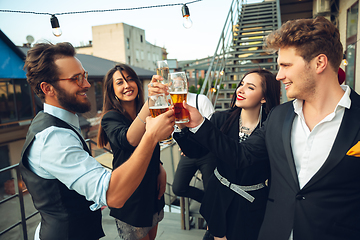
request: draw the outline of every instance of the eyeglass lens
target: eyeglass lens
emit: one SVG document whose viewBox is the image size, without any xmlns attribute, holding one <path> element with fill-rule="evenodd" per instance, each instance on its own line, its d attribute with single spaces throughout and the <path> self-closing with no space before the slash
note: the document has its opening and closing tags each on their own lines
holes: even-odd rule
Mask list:
<svg viewBox="0 0 360 240">
<path fill-rule="evenodd" d="M 82 86 L 84 82 L 84 79 L 88 79 L 88 72 L 83 73 L 85 74 L 81 74 L 77 76 L 77 82 L 79 86 Z"/>
</svg>

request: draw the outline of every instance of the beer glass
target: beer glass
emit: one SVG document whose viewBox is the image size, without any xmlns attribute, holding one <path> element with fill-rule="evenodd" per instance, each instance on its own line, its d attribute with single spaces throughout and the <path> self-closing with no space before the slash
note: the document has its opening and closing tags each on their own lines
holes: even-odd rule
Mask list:
<svg viewBox="0 0 360 240">
<path fill-rule="evenodd" d="M 163 79 L 162 81 L 158 81 L 161 82 L 163 84 L 167 84 L 169 83 L 168 78 L 169 72 L 169 68 L 168 64 L 166 60 L 162 60 L 164 61 L 157 61 L 157 70 L 156 68 L 157 75 L 159 75 L 163 77 Z"/>
<path fill-rule="evenodd" d="M 173 105 L 174 105 L 175 115 L 175 123 L 185 123 L 189 122 L 189 114 L 188 110 L 184 109 L 183 105 L 183 101 L 187 101 L 188 86 L 185 72 L 177 72 L 173 73 L 169 73 L 169 91 Z"/>
<path fill-rule="evenodd" d="M 169 103 L 165 94 L 163 92 L 162 94 L 158 94 L 154 95 L 148 97 L 148 104 L 150 113 L 153 118 L 154 118 L 167 111 L 168 111 L 169 107 Z M 163 146 L 165 146 L 171 144 L 173 139 L 171 135 L 168 138 L 161 141 L 160 140 L 160 145 Z"/>
</svg>

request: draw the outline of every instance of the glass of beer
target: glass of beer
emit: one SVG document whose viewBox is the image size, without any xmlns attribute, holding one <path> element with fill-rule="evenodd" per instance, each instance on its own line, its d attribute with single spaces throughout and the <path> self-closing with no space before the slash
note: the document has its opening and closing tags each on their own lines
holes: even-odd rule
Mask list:
<svg viewBox="0 0 360 240">
<path fill-rule="evenodd" d="M 166 95 L 163 93 L 154 95 L 148 97 L 148 104 L 150 113 L 153 118 L 154 118 L 165 112 L 169 110 L 169 102 L 167 99 Z M 168 138 L 161 141 L 160 140 L 160 145 L 163 146 L 169 145 L 171 144 L 173 139 L 171 135 Z"/>
<path fill-rule="evenodd" d="M 189 122 L 189 112 L 183 106 L 183 101 L 187 101 L 188 86 L 185 72 L 177 72 L 173 73 L 169 73 L 169 91 L 173 105 L 174 105 L 175 115 L 175 123 L 185 123 Z"/>
<path fill-rule="evenodd" d="M 168 78 L 169 72 L 169 68 L 168 64 L 166 60 L 162 60 L 164 61 L 157 61 L 157 70 L 156 68 L 157 75 L 159 75 L 163 77 L 163 79 L 162 81 L 158 81 L 161 82 L 163 84 L 167 84 L 169 83 Z"/>
</svg>

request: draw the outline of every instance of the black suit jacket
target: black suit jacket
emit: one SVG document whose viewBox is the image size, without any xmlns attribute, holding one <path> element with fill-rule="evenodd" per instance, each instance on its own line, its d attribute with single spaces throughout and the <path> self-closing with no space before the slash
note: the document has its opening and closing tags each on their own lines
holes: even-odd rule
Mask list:
<svg viewBox="0 0 360 240">
<path fill-rule="evenodd" d="M 355 145 L 360 143 L 360 96 L 351 90 L 351 107 L 345 111 L 340 128 L 328 157 L 323 165 L 304 187 L 300 189 L 292 152 L 290 139 L 293 120 L 295 116 L 292 102 L 285 103 L 273 109 L 263 127 L 255 132 L 244 142 L 240 144 L 224 135 L 206 119 L 199 130 L 192 137 L 201 143 L 218 157 L 238 168 L 245 168 L 260 161 L 270 161 L 271 172 L 269 197 L 264 220 L 259 236 L 259 240 L 288 240 L 292 229 L 294 240 L 347 239 L 359 239 L 360 235 L 360 179 L 359 175 L 360 169 L 360 157 L 347 155 L 348 151 Z"/>
</svg>

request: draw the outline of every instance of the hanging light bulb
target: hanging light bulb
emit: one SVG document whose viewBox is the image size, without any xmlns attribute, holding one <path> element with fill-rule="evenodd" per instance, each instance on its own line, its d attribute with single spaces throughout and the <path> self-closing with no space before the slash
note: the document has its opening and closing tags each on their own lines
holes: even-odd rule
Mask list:
<svg viewBox="0 0 360 240">
<path fill-rule="evenodd" d="M 344 54 L 343 53 L 343 58 L 342 62 L 344 66 L 347 66 L 348 64 L 348 62 L 346 58 L 346 50 Z"/>
<path fill-rule="evenodd" d="M 193 24 L 190 18 L 190 15 L 188 7 L 187 7 L 185 3 L 182 7 L 183 22 L 183 26 L 187 29 L 191 28 Z"/>
<path fill-rule="evenodd" d="M 52 33 L 57 37 L 61 36 L 62 32 L 60 28 L 60 27 L 57 17 L 54 15 L 52 15 L 50 20 L 51 22 L 52 29 Z"/>
</svg>

